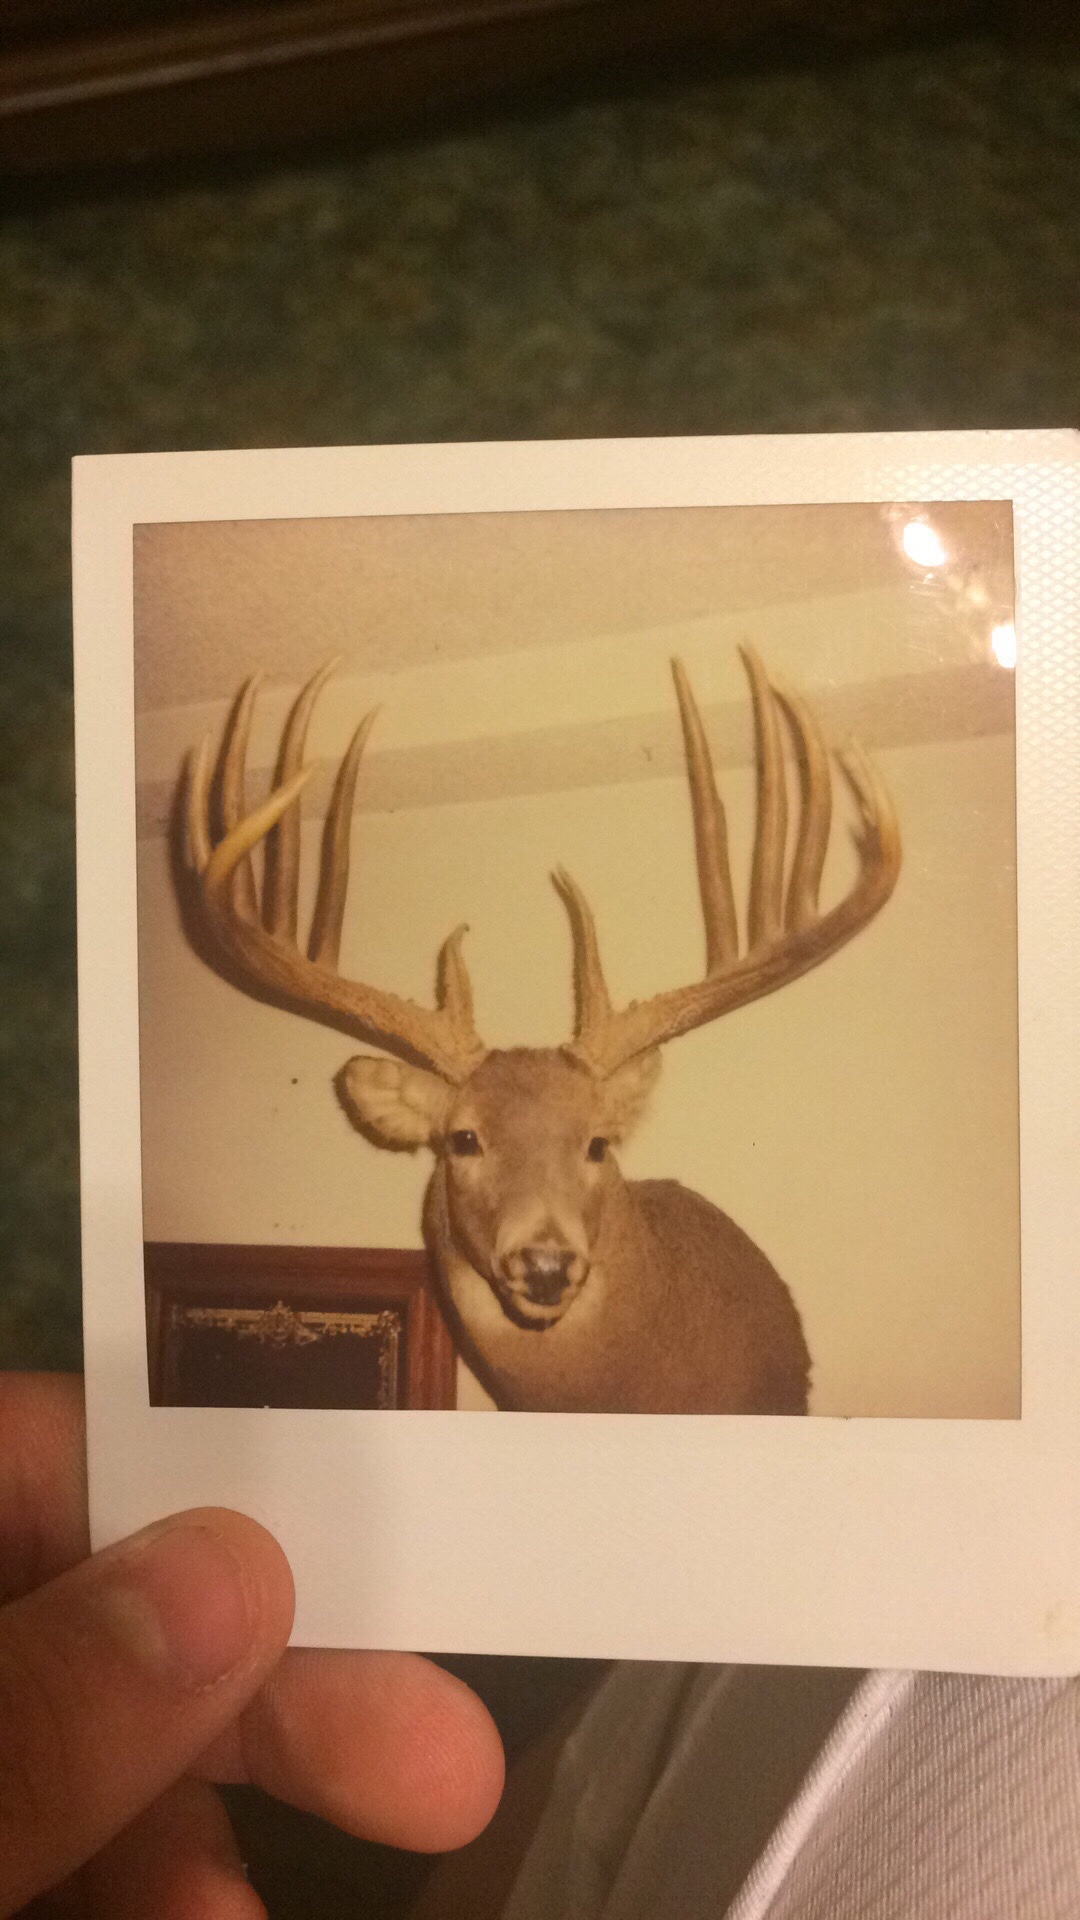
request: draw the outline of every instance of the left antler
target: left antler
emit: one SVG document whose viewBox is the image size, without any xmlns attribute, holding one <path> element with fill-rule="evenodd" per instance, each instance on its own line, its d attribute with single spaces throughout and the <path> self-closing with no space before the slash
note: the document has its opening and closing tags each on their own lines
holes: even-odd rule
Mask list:
<svg viewBox="0 0 1080 1920">
<path fill-rule="evenodd" d="M 301 766 L 311 711 L 334 662 L 307 682 L 293 707 L 282 738 L 275 792 L 255 811 L 244 813 L 246 751 L 257 681 L 251 680 L 238 698 L 218 761 L 218 785 L 222 833 L 216 844 L 212 827 L 210 757 L 206 741 L 192 760 L 189 774 L 187 820 L 189 860 L 196 879 L 200 919 L 214 947 L 229 961 L 244 985 L 284 998 L 301 1013 L 326 1018 L 423 1064 L 452 1084 L 461 1083 L 486 1052 L 474 1028 L 471 989 L 460 947 L 464 926 L 450 935 L 440 952 L 440 1005 L 430 1010 L 391 992 L 343 978 L 336 969 L 349 874 L 349 836 L 358 768 L 375 713 L 362 720 L 340 768 L 324 828 L 320 879 L 306 953 L 297 942 L 300 836 L 300 795 L 314 768 Z M 263 839 L 267 844 L 261 899 L 250 860 L 251 850 Z"/>
<path fill-rule="evenodd" d="M 896 883 L 902 862 L 899 831 L 891 800 L 879 775 L 856 743 L 836 756 L 860 807 L 859 873 L 849 893 L 829 911 L 819 911 L 818 896 L 831 825 L 831 784 L 828 756 L 816 722 L 801 698 L 771 682 L 755 653 L 744 648 L 755 717 L 758 804 L 745 955 L 739 953 L 737 918 L 728 862 L 726 824 L 701 719 L 681 662 L 672 663 L 682 723 L 706 947 L 705 979 L 617 1010 L 612 1006 L 602 972 L 594 919 L 582 892 L 563 869 L 554 876 L 571 918 L 578 996 L 578 1027 L 567 1051 L 603 1078 L 631 1059 L 782 986 L 821 963 L 862 929 L 883 908 Z M 789 727 L 799 768 L 801 808 L 795 851 L 786 884 L 787 799 L 781 736 L 781 711 Z"/>
</svg>

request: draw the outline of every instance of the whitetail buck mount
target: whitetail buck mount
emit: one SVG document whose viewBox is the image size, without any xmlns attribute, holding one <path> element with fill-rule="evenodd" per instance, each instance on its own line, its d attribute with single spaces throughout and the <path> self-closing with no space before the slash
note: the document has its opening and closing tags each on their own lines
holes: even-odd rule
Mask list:
<svg viewBox="0 0 1080 1920">
<path fill-rule="evenodd" d="M 876 771 L 855 745 L 837 756 L 858 806 L 858 874 L 844 897 L 825 911 L 817 905 L 833 809 L 829 759 L 817 723 L 802 698 L 776 684 L 746 651 L 756 737 L 757 813 L 745 948 L 741 944 L 726 845 L 726 823 L 703 726 L 683 667 L 673 662 L 689 785 L 706 954 L 704 978 L 616 1009 L 606 988 L 592 911 L 566 871 L 555 874 L 572 932 L 577 1010 L 574 1037 L 562 1047 L 487 1049 L 478 1034 L 459 926 L 441 948 L 434 1008 L 341 976 L 337 964 L 348 880 L 350 829 L 358 771 L 373 715 L 363 720 L 341 765 L 325 823 L 319 884 L 308 940 L 297 936 L 301 792 L 312 769 L 302 766 L 308 722 L 328 668 L 304 687 L 284 729 L 274 792 L 253 811 L 246 811 L 244 764 L 256 682 L 246 685 L 233 709 L 214 771 L 205 742 L 188 769 L 186 816 L 190 922 L 201 951 L 243 990 L 377 1043 L 385 1054 L 350 1059 L 338 1081 L 343 1101 L 366 1136 L 389 1147 L 430 1147 L 436 1159 L 424 1206 L 424 1229 L 457 1347 L 501 1409 L 801 1414 L 807 1411 L 810 1361 L 796 1305 L 769 1261 L 725 1213 L 675 1180 L 625 1181 L 611 1150 L 627 1137 L 645 1106 L 665 1043 L 782 986 L 824 961 L 868 924 L 889 898 L 900 872 L 900 841 L 891 801 Z M 788 731 L 797 768 L 798 818 L 789 861 L 783 731 Z M 265 842 L 261 882 L 250 856 Z"/>
</svg>

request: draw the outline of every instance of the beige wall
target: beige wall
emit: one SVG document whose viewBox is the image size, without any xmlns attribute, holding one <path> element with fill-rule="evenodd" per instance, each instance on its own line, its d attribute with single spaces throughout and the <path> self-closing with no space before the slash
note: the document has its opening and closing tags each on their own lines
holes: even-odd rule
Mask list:
<svg viewBox="0 0 1080 1920">
<path fill-rule="evenodd" d="M 813 976 L 670 1047 L 650 1115 L 622 1158 L 629 1175 L 675 1175 L 728 1210 L 770 1254 L 801 1306 L 815 1363 L 815 1413 L 1010 1416 L 1020 1409 L 1012 739 L 1003 735 L 880 751 L 905 835 L 905 867 L 897 894 L 879 921 Z M 570 974 L 566 919 L 546 876 L 565 862 L 592 898 L 615 997 L 640 996 L 701 969 L 685 783 L 666 779 L 360 816 L 343 968 L 427 1000 L 438 942 L 464 917 L 480 1027 L 490 1044 L 553 1042 L 569 1034 Z M 160 1239 L 416 1246 L 427 1157 L 378 1151 L 353 1132 L 333 1097 L 332 1077 L 352 1049 L 347 1039 L 246 999 L 193 957 L 180 934 L 160 837 L 139 845 L 146 1235 Z M 723 776 L 741 864 L 752 802 L 752 774 L 743 768 Z M 844 859 L 836 857 L 828 886 L 843 885 Z"/>
</svg>

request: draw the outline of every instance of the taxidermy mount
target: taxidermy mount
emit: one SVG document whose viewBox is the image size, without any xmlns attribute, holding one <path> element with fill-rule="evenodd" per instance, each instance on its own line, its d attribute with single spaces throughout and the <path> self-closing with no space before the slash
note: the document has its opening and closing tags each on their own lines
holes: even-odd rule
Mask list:
<svg viewBox="0 0 1080 1920">
<path fill-rule="evenodd" d="M 662 1045 L 797 979 L 855 937 L 887 902 L 899 875 L 902 851 L 893 806 L 879 775 L 856 745 L 836 756 L 858 807 L 858 872 L 848 892 L 827 910 L 817 903 L 831 826 L 832 775 L 818 723 L 802 697 L 772 681 L 755 655 L 745 650 L 757 745 L 757 815 L 745 941 L 741 940 L 728 861 L 726 824 L 705 732 L 686 674 L 673 662 L 691 805 L 705 946 L 704 978 L 617 1009 L 606 990 L 593 912 L 567 872 L 554 875 L 572 932 L 577 1010 L 573 1037 L 559 1047 L 488 1049 L 477 1033 L 459 926 L 442 946 L 434 1008 L 341 976 L 337 962 L 348 886 L 350 833 L 356 784 L 374 714 L 363 719 L 341 764 L 324 828 L 321 874 L 308 938 L 298 937 L 301 792 L 312 770 L 302 765 L 310 713 L 331 668 L 316 673 L 300 693 L 283 732 L 275 789 L 251 812 L 245 797 L 246 748 L 257 683 L 249 681 L 236 702 L 215 764 L 206 742 L 190 763 L 186 787 L 187 912 L 201 951 L 240 989 L 361 1037 L 385 1051 L 350 1059 L 338 1079 L 341 1098 L 368 1139 L 394 1148 L 429 1148 L 436 1159 L 424 1206 L 424 1226 L 445 1313 L 460 1352 L 500 1408 L 533 1411 L 804 1414 L 808 1404 L 810 1359 L 793 1297 L 766 1257 L 721 1209 L 673 1180 L 625 1181 L 615 1151 L 637 1123 L 658 1074 Z M 797 824 L 789 862 L 784 731 L 797 765 Z M 261 876 L 251 856 L 264 844 Z"/>
</svg>

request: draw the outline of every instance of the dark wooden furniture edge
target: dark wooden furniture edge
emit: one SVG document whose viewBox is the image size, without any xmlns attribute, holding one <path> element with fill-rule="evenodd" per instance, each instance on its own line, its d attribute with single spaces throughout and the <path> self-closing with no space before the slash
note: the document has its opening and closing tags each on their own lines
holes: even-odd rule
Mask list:
<svg viewBox="0 0 1080 1920">
<path fill-rule="evenodd" d="M 456 1360 L 453 1345 L 436 1299 L 430 1261 L 422 1250 L 302 1247 L 198 1243 L 146 1242 L 144 1252 L 150 1404 L 163 1404 L 160 1397 L 164 1368 L 164 1303 L 180 1297 L 187 1305 L 219 1300 L 224 1274 L 234 1300 L 278 1290 L 294 1302 L 324 1298 L 329 1288 L 346 1296 L 359 1283 L 358 1301 L 377 1290 L 402 1300 L 409 1309 L 414 1335 L 406 1348 L 409 1402 L 430 1409 L 453 1409 L 456 1398 Z"/>
<path fill-rule="evenodd" d="M 58 22 L 33 34 L 26 24 L 0 27 L 0 173 L 43 173 L 297 145 L 328 135 L 387 130 L 517 86 L 692 42 L 742 43 L 771 27 L 804 28 L 839 41 L 887 27 L 941 25 L 986 14 L 979 0 L 752 0 L 521 0 L 273 0 L 261 7 L 220 2 L 185 11 L 174 6 L 144 8 L 141 20 L 122 24 L 128 9 L 107 8 L 99 28 L 89 3 L 77 28 L 63 7 Z"/>
</svg>

